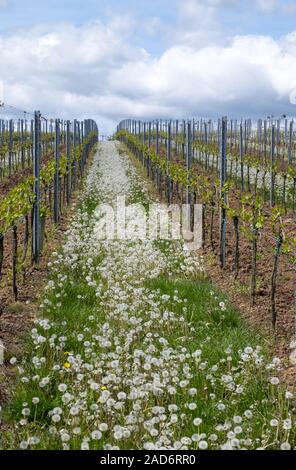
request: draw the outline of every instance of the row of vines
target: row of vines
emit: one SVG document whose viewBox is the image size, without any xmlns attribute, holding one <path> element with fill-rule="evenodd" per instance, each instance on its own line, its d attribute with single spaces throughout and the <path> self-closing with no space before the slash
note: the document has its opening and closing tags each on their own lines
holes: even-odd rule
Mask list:
<svg viewBox="0 0 296 470">
<path fill-rule="evenodd" d="M 11 119 L 7 120 L 0 119 L 0 180 L 11 176 L 17 172 L 33 165 L 34 153 L 34 120 L 21 119 L 15 120 Z M 41 123 L 42 132 L 41 137 L 41 152 L 44 157 L 54 150 L 55 134 L 54 120 L 48 120 L 44 118 Z M 66 121 L 61 121 L 62 130 L 61 135 L 64 146 L 66 142 Z M 83 131 L 82 123 L 78 122 L 75 125 L 73 121 L 72 127 L 77 126 L 78 140 L 80 139 L 80 135 Z"/>
<path fill-rule="evenodd" d="M 258 260 L 263 265 L 268 279 L 268 292 L 271 322 L 274 329 L 277 325 L 277 292 L 280 267 L 282 262 L 289 277 L 294 282 L 296 254 L 296 230 L 295 207 L 296 167 L 291 158 L 287 159 L 290 139 L 285 136 L 285 131 L 278 131 L 275 125 L 265 129 L 266 140 L 258 138 L 258 133 L 246 132 L 242 133 L 242 124 L 240 130 L 242 139 L 237 139 L 225 118 L 225 131 L 223 136 L 221 124 L 209 135 L 206 127 L 197 131 L 190 122 L 180 130 L 177 123 L 168 122 L 165 129 L 159 128 L 159 123 L 136 123 L 132 121 L 123 121 L 118 127 L 116 137 L 126 143 L 131 151 L 137 156 L 146 168 L 147 175 L 153 179 L 161 195 L 170 203 L 198 203 L 203 205 L 203 245 L 219 255 L 220 267 L 224 269 L 229 266 L 235 280 L 239 280 L 241 273 L 247 269 L 249 279 L 248 290 L 253 307 L 261 290 L 258 284 Z M 289 303 L 293 302 L 293 292 L 289 292 Z"/>
<path fill-rule="evenodd" d="M 78 140 L 77 127 L 76 123 L 73 130 L 69 122 L 65 133 L 60 129 L 59 121 L 56 121 L 54 131 L 49 135 L 43 134 L 40 124 L 40 116 L 37 115 L 33 137 L 27 147 L 30 154 L 32 170 L 28 177 L 24 172 L 24 177 L 1 196 L 0 205 L 0 286 L 4 289 L 10 283 L 14 301 L 19 300 L 19 285 L 25 282 L 28 271 L 33 264 L 38 262 L 44 245 L 47 239 L 47 227 L 59 224 L 61 216 L 65 209 L 70 203 L 72 195 L 83 175 L 86 163 L 98 138 L 98 131 L 95 123 L 90 120 L 84 122 L 84 132 Z M 34 247 L 36 233 L 38 237 L 38 258 Z M 18 134 L 13 134 L 13 140 L 17 142 Z M 6 147 L 1 147 L 4 155 Z M 0 296 L 0 309 L 1 307 L 1 294 Z"/>
</svg>

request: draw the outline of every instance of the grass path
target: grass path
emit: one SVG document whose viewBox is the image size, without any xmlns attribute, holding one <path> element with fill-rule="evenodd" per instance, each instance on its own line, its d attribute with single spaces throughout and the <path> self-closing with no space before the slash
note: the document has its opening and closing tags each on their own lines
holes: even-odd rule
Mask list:
<svg viewBox="0 0 296 470">
<path fill-rule="evenodd" d="M 98 236 L 98 216 L 96 208 L 100 203 L 112 203 L 116 196 L 125 196 L 127 203 L 150 203 L 148 184 L 138 173 L 128 157 L 119 151 L 117 142 L 103 143 L 89 170 L 80 202 L 60 253 L 53 253 L 50 269 L 51 273 L 40 309 L 40 317 L 35 324 L 28 342 L 26 357 L 18 365 L 19 377 L 13 402 L 2 414 L 9 430 L 1 439 L 1 448 L 44 449 L 242 449 L 264 448 L 287 449 L 295 447 L 295 402 L 292 394 L 283 389 L 277 377 L 281 366 L 278 359 L 270 360 L 265 354 L 262 338 L 248 328 L 223 296 L 204 279 L 201 260 L 188 254 L 180 242 L 100 240 Z"/>
</svg>

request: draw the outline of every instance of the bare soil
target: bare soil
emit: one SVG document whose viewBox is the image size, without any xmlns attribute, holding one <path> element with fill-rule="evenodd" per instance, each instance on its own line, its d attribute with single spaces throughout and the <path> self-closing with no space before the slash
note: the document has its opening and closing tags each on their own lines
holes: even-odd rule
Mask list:
<svg viewBox="0 0 296 470">
<path fill-rule="evenodd" d="M 31 265 L 31 250 L 29 245 L 24 273 L 19 267 L 17 276 L 18 296 L 17 302 L 15 302 L 12 290 L 11 273 L 12 249 L 12 233 L 8 232 L 4 238 L 4 257 L 2 273 L 0 284 L 0 338 L 5 348 L 5 363 L 0 368 L 0 405 L 8 401 L 13 390 L 15 366 L 10 364 L 11 357 L 21 358 L 24 351 L 24 342 L 37 316 L 39 301 L 42 295 L 49 272 L 48 263 L 52 254 L 61 244 L 64 238 L 64 233 L 67 229 L 71 218 L 74 212 L 80 187 L 82 183 L 80 182 L 78 189 L 73 193 L 71 203 L 68 207 L 64 206 L 62 212 L 59 226 L 55 227 L 54 223 L 47 218 L 43 251 L 39 265 Z M 25 228 L 23 222 L 17 226 L 18 240 L 18 253 L 19 263 L 22 258 Z M 24 177 L 24 173 L 16 175 L 14 180 L 3 186 L 5 193 Z"/>
<path fill-rule="evenodd" d="M 285 367 L 283 378 L 292 388 L 296 388 L 296 367 L 289 364 L 290 342 L 295 336 L 295 303 L 296 271 L 290 255 L 282 253 L 280 258 L 277 282 L 276 303 L 277 322 L 275 332 L 272 327 L 271 306 L 271 283 L 276 239 L 267 223 L 261 231 L 258 242 L 256 301 L 253 307 L 251 301 L 251 242 L 240 229 L 240 240 L 239 245 L 240 255 L 238 279 L 234 275 L 234 251 L 235 241 L 233 224 L 231 220 L 227 219 L 227 240 L 226 265 L 224 269 L 220 269 L 219 254 L 219 219 L 220 215 L 219 209 L 215 208 L 213 231 L 213 247 L 210 241 L 210 208 L 207 206 L 205 214 L 205 244 L 202 251 L 204 256 L 206 272 L 213 284 L 226 293 L 229 299 L 251 326 L 260 331 L 270 344 L 271 354 L 275 355 L 283 360 Z M 289 210 L 283 219 L 286 237 L 296 236 L 296 212 Z M 173 202 L 185 201 L 185 194 L 180 195 L 180 187 L 177 192 L 174 186 Z M 229 207 L 235 207 L 237 203 L 234 189 L 229 195 Z M 197 173 L 209 176 L 200 165 L 195 164 L 194 169 Z M 263 210 L 267 220 L 270 215 L 270 209 L 267 203 Z M 160 196 L 165 200 L 165 183 L 163 182 Z M 173 161 L 179 162 L 184 161 L 179 156 L 172 154 Z"/>
</svg>

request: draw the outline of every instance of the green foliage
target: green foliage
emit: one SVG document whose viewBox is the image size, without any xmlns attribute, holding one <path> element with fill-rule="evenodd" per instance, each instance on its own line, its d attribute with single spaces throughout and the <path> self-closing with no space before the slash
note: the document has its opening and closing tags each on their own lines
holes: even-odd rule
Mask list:
<svg viewBox="0 0 296 470">
<path fill-rule="evenodd" d="M 34 194 L 33 190 L 34 182 L 34 177 L 30 177 L 16 185 L 13 189 L 9 191 L 7 195 L 0 200 L 0 233 L 4 233 L 8 230 L 20 219 L 26 215 L 32 209 L 34 202 Z M 48 188 L 53 181 L 55 173 L 55 160 L 51 159 L 46 165 L 41 168 L 40 175 L 40 183 L 45 189 Z M 93 133 L 90 133 L 88 139 L 81 145 L 77 147 L 75 156 L 74 155 L 74 149 L 71 153 L 71 162 L 73 162 L 75 157 L 78 163 L 82 156 L 85 146 L 87 146 L 93 137 Z M 67 175 L 67 164 L 66 155 L 61 155 L 60 159 L 59 172 L 60 177 Z M 44 216 L 45 208 L 42 208 Z M 6 148 L 3 145 L 0 149 Z"/>
<path fill-rule="evenodd" d="M 165 152 L 161 148 L 157 156 L 154 146 L 148 148 L 139 137 L 131 134 L 125 130 L 121 130 L 114 136 L 118 139 L 123 139 L 132 149 L 136 153 L 140 154 L 144 153 L 145 157 L 150 159 L 151 165 L 165 173 L 169 174 L 173 182 L 188 187 L 191 192 L 196 194 L 199 201 L 205 204 L 211 204 L 226 209 L 228 216 L 232 219 L 236 217 L 242 220 L 241 227 L 247 237 L 252 240 L 254 235 L 254 230 L 261 231 L 267 223 L 271 229 L 274 230 L 275 214 L 279 213 L 283 215 L 283 211 L 281 206 L 277 205 L 271 215 L 265 209 L 265 199 L 262 195 L 235 190 L 234 180 L 228 179 L 222 189 L 226 199 L 220 197 L 220 191 L 216 191 L 220 184 L 219 179 L 215 180 L 212 175 L 190 171 L 187 170 L 184 164 L 179 162 L 167 161 Z M 281 162 L 277 161 L 272 168 L 269 159 L 267 162 L 259 159 L 258 155 L 248 152 L 244 157 L 244 164 L 263 172 L 269 172 L 272 170 L 277 174 L 284 176 L 289 176 L 296 179 L 296 168 L 292 165 L 288 165 L 286 169 L 281 169 Z M 193 148 L 201 152 L 212 155 L 219 155 L 219 149 L 215 143 L 207 143 L 198 141 L 194 141 Z M 284 237 L 283 251 L 287 253 L 295 253 L 295 242 L 292 237 Z M 227 149 L 228 159 L 238 162 L 239 156 L 231 146 Z M 185 143 L 183 135 L 178 135 L 177 139 L 177 143 L 181 145 Z M 159 132 L 159 139 L 166 139 L 168 135 L 164 132 Z M 284 223 L 282 220 L 282 231 L 284 234 L 285 228 Z M 155 130 L 150 135 L 155 137 Z M 232 198 L 227 197 L 231 191 Z"/>
</svg>

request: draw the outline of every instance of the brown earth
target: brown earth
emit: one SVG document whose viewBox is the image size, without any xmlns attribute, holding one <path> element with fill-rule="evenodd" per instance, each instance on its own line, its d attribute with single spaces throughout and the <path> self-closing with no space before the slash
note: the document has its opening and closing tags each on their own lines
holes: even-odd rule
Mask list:
<svg viewBox="0 0 296 470">
<path fill-rule="evenodd" d="M 251 242 L 240 229 L 240 241 L 239 245 L 240 255 L 238 279 L 234 275 L 234 248 L 235 242 L 233 224 L 231 220 L 227 218 L 227 236 L 226 265 L 224 269 L 220 269 L 219 254 L 219 209 L 215 208 L 213 236 L 214 243 L 212 247 L 210 241 L 210 208 L 207 206 L 205 214 L 205 243 L 202 252 L 204 257 L 206 273 L 212 282 L 227 295 L 230 301 L 253 328 L 260 331 L 270 346 L 271 354 L 280 357 L 285 365 L 285 369 L 283 373 L 283 378 L 292 388 L 296 388 L 296 367 L 289 365 L 290 343 L 295 334 L 295 302 L 296 272 L 291 255 L 282 253 L 279 265 L 276 296 L 276 308 L 277 320 L 275 332 L 272 327 L 271 308 L 271 281 L 274 262 L 275 238 L 267 223 L 260 232 L 258 244 L 257 275 L 256 301 L 253 307 L 251 301 Z M 296 232 L 296 212 L 288 211 L 287 215 L 283 217 L 286 237 L 295 236 Z M 173 202 L 185 201 L 185 194 L 178 188 L 174 187 L 173 196 Z M 235 190 L 229 193 L 229 207 L 236 207 L 236 202 Z M 195 165 L 195 172 L 209 176 L 200 165 Z M 263 210 L 267 220 L 270 215 L 270 209 L 267 203 Z M 165 183 L 163 181 L 160 195 L 165 202 Z M 185 161 L 173 153 L 172 157 L 176 162 Z"/>
<path fill-rule="evenodd" d="M 4 257 L 2 273 L 0 281 L 0 339 L 3 343 L 5 348 L 5 363 L 0 368 L 0 405 L 8 401 L 13 388 L 15 367 L 10 364 L 11 357 L 20 358 L 23 353 L 25 340 L 37 315 L 38 306 L 49 272 L 48 263 L 52 254 L 61 244 L 64 238 L 64 233 L 68 228 L 70 219 L 73 215 L 82 182 L 80 181 L 69 206 L 63 205 L 59 226 L 55 227 L 53 221 L 48 218 L 46 224 L 43 250 L 39 265 L 31 265 L 31 251 L 29 245 L 24 271 L 19 267 L 17 276 L 18 298 L 16 303 L 12 291 L 11 272 L 12 250 L 12 233 L 8 232 L 4 238 Z M 25 228 L 24 223 L 20 223 L 17 228 L 18 238 L 18 253 L 19 263 L 22 258 Z M 17 183 L 25 176 L 21 172 L 14 177 Z M 5 188 L 7 191 L 15 185 L 10 180 Z M 52 156 L 48 155 L 45 159 L 49 160 Z"/>
<path fill-rule="evenodd" d="M 31 176 L 33 171 L 32 164 L 23 169 L 20 168 L 11 175 L 12 176 L 7 176 L 3 178 L 0 178 L 0 197 L 4 197 L 11 190 L 17 185 L 23 181 Z M 41 166 L 45 166 L 54 156 L 54 152 L 52 152 L 43 156 L 41 160 Z M 61 152 L 65 151 L 65 147 L 63 144 L 61 147 Z"/>
</svg>

